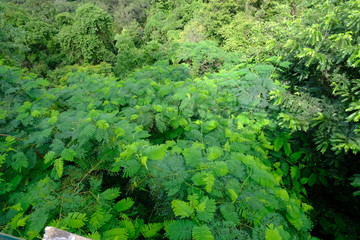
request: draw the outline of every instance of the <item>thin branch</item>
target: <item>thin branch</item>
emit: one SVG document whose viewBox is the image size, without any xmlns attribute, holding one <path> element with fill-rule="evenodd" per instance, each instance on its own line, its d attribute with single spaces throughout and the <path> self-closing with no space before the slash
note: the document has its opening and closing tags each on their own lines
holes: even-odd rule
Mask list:
<svg viewBox="0 0 360 240">
<path fill-rule="evenodd" d="M 7 137 L 12 137 L 19 141 L 25 141 L 23 139 L 16 137 L 6 134 L 1 134 L 0 132 L 0 136 Z"/>
</svg>

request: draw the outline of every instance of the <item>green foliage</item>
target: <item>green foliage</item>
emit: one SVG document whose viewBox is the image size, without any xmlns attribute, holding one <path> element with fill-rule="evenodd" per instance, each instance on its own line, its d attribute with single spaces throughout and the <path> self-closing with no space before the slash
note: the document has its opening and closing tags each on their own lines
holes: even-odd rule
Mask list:
<svg viewBox="0 0 360 240">
<path fill-rule="evenodd" d="M 194 226 L 194 224 L 192 221 L 188 220 L 177 220 L 175 221 L 171 221 L 165 224 L 166 236 L 170 238 L 168 239 L 178 240 L 182 240 L 191 239 L 192 234 L 192 230 Z"/>
<path fill-rule="evenodd" d="M 214 238 L 208 226 L 204 225 L 200 226 L 196 226 L 194 227 L 192 232 L 192 236 L 194 240 L 213 240 Z"/>
<path fill-rule="evenodd" d="M 144 34 L 146 39 L 152 41 L 158 41 L 163 43 L 167 41 L 176 41 L 187 23 L 192 19 L 194 14 L 198 11 L 201 6 L 201 1 L 191 1 L 181 0 L 176 1 L 170 0 L 172 1 L 156 1 L 151 8 L 144 28 Z"/>
<path fill-rule="evenodd" d="M 112 30 L 111 32 L 112 22 L 111 17 L 108 13 L 92 4 L 84 4 L 86 5 L 79 6 L 76 11 L 73 22 L 67 26 L 63 26 L 57 36 L 57 40 L 59 43 L 63 52 L 70 63 L 99 63 L 103 61 L 107 61 L 109 62 L 113 61 L 114 55 L 114 48 L 112 42 Z"/>
<path fill-rule="evenodd" d="M 238 69 L 225 73 L 211 75 L 202 79 L 192 79 L 183 66 L 169 66 L 160 65 L 135 72 L 123 81 L 84 71 L 70 73 L 64 77 L 62 88 L 49 88 L 46 81 L 29 76 L 22 76 L 18 70 L 2 66 L 2 95 L 14 98 L 12 102 L 4 102 L 5 117 L 1 123 L 5 130 L 3 134 L 15 136 L 22 139 L 8 138 L 3 141 L 2 156 L 3 192 L 1 196 L 4 200 L 2 221 L 4 225 L 3 231 L 13 234 L 19 232 L 30 239 L 39 234 L 44 225 L 49 223 L 57 227 L 66 227 L 79 234 L 99 234 L 104 238 L 133 239 L 141 235 L 149 239 L 159 235 L 165 225 L 166 236 L 172 239 L 214 239 L 218 222 L 225 224 L 229 222 L 228 230 L 239 236 L 246 232 L 254 237 L 265 238 L 267 224 L 273 224 L 277 228 L 283 227 L 284 234 L 288 233 L 294 236 L 307 237 L 311 226 L 302 208 L 300 200 L 281 187 L 282 176 L 275 172 L 267 159 L 269 149 L 274 148 L 263 132 L 265 128 L 271 131 L 270 120 L 262 110 L 239 112 L 239 104 L 249 111 L 254 106 L 252 101 L 261 102 L 270 89 L 274 88 L 269 77 L 274 69 L 264 65 Z M 102 172 L 110 176 L 115 173 L 130 178 L 133 190 L 149 192 L 155 204 L 156 223 L 144 224 L 136 210 L 142 203 L 124 195 L 128 192 L 122 183 L 110 186 Z M 241 94 L 246 92 L 254 95 L 251 101 L 244 101 Z M 277 212 L 278 221 L 267 221 L 268 216 Z M 252 82 L 261 82 L 263 87 L 252 89 Z M 240 89 L 234 89 L 233 84 L 244 86 Z M 7 150 L 10 143 L 15 151 Z M 161 75 L 157 70 L 161 66 Z"/>
<path fill-rule="evenodd" d="M 5 4 L 1 2 L 0 5 L 0 58 L 7 60 L 11 64 L 16 65 L 20 65 L 24 59 L 24 55 L 28 50 L 24 42 L 25 35 L 24 31 L 20 26 L 24 24 L 26 20 L 26 14 L 22 11 L 14 6 Z"/>
<path fill-rule="evenodd" d="M 297 130 L 311 130 L 317 146 L 317 150 L 323 153 L 330 150 L 337 154 L 344 153 L 358 153 L 360 149 L 360 138 L 358 128 L 358 97 L 359 93 L 358 82 L 358 67 L 356 63 L 356 55 L 358 51 L 358 39 L 353 37 L 359 33 L 358 18 L 359 4 L 355 1 L 344 3 L 309 1 L 311 8 L 293 25 L 289 40 L 284 47 L 285 57 L 293 62 L 291 72 L 296 72 L 296 76 L 290 84 L 291 91 L 284 90 L 273 92 L 272 98 L 275 99 L 275 104 L 281 105 L 283 110 L 279 117 L 282 121 L 282 125 Z"/>
<path fill-rule="evenodd" d="M 357 174 L 353 176 L 352 180 L 353 180 L 351 184 L 354 187 L 359 188 L 360 186 L 360 175 L 358 174 Z M 355 195 L 353 196 L 358 196 L 360 195 L 360 191 L 358 190 L 353 193 Z"/>
<path fill-rule="evenodd" d="M 359 57 L 359 8 L 358 1 L 238 0 L 182 1 L 108 0 L 55 1 L 45 0 L 12 0 L 0 4 L 0 231 L 27 239 L 36 239 L 47 224 L 95 239 L 229 239 L 309 239 L 313 223 L 309 219 L 310 214 L 315 225 L 313 234 L 326 238 L 355 239 L 358 234 L 358 156 L 360 148 Z M 28 74 L 27 70 L 40 74 L 44 79 Z M 5 65 L 25 67 L 22 71 Z"/>
<path fill-rule="evenodd" d="M 116 76 L 124 76 L 135 69 L 149 64 L 149 65 L 160 59 L 161 53 L 160 45 L 157 41 L 148 42 L 140 48 L 135 44 L 139 37 L 138 35 L 129 29 L 124 28 L 121 34 L 115 36 L 116 43 L 116 47 L 118 51 L 116 58 L 116 62 L 114 67 L 114 71 Z"/>
<path fill-rule="evenodd" d="M 169 56 L 173 63 L 185 63 L 189 65 L 193 71 L 194 75 L 202 75 L 208 73 L 217 72 L 224 69 L 229 69 L 236 64 L 240 63 L 239 58 L 239 54 L 235 53 L 227 53 L 222 49 L 218 47 L 215 42 L 209 41 L 201 41 L 203 42 L 194 43 L 188 42 L 180 44 L 174 44 L 173 48 L 173 54 Z"/>
</svg>

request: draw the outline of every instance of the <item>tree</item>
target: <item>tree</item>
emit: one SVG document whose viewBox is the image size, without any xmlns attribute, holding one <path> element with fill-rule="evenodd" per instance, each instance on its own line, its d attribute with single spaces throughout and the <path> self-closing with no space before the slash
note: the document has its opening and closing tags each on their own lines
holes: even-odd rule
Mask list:
<svg viewBox="0 0 360 240">
<path fill-rule="evenodd" d="M 63 26 L 57 36 L 57 40 L 60 45 L 62 50 L 70 63 L 99 63 L 103 61 L 113 62 L 114 58 L 114 52 L 112 28 L 112 21 L 110 15 L 105 11 L 92 4 L 84 4 L 86 5 L 79 6 L 75 14 L 74 21 L 69 25 Z"/>
<path fill-rule="evenodd" d="M 14 5 L 0 3 L 0 58 L 5 60 L 12 65 L 21 66 L 23 62 L 25 57 L 25 53 L 29 50 L 26 46 L 24 41 L 25 35 L 25 31 L 20 27 L 28 21 L 28 17 L 24 11 L 22 11 Z"/>
</svg>

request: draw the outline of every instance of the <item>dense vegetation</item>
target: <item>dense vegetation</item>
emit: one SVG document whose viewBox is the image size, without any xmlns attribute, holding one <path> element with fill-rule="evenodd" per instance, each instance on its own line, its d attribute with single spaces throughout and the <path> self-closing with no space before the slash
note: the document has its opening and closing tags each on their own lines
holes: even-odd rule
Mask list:
<svg viewBox="0 0 360 240">
<path fill-rule="evenodd" d="M 0 231 L 27 239 L 40 239 L 45 226 L 50 225 L 94 239 L 170 239 L 178 240 L 245 239 L 284 240 L 289 239 L 356 239 L 360 234 L 359 208 L 360 182 L 360 2 L 336 0 L 110 0 L 7 0 L 0 3 Z"/>
</svg>

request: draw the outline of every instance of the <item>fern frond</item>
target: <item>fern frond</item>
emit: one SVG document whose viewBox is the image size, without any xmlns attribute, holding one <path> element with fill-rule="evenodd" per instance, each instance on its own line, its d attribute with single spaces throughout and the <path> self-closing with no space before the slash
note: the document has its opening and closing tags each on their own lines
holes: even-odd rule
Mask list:
<svg viewBox="0 0 360 240">
<path fill-rule="evenodd" d="M 70 162 L 74 161 L 74 157 L 77 156 L 76 150 L 75 152 L 73 149 L 64 149 L 61 153 L 61 157 L 63 160 L 72 161 Z"/>
<path fill-rule="evenodd" d="M 195 167 L 201 162 L 202 158 L 202 154 L 200 149 L 193 147 L 189 148 L 185 148 L 182 153 L 185 159 L 187 165 L 193 167 Z"/>
<path fill-rule="evenodd" d="M 90 220 L 89 219 L 89 224 L 91 228 L 91 229 L 96 230 L 103 226 L 106 223 L 105 218 L 105 211 L 100 207 L 98 207 L 96 211 L 92 214 Z"/>
<path fill-rule="evenodd" d="M 119 188 L 110 188 L 106 190 L 100 194 L 100 196 L 102 199 L 109 200 L 113 200 L 118 197 L 119 197 L 120 193 L 121 193 Z"/>
<path fill-rule="evenodd" d="M 276 228 L 274 228 L 273 224 L 270 224 L 268 228 L 266 230 L 265 235 L 265 239 L 268 240 L 282 240 L 282 238 L 279 232 Z"/>
<path fill-rule="evenodd" d="M 161 223 L 150 223 L 152 224 L 147 224 L 142 226 L 140 230 L 144 237 L 146 238 L 150 238 L 156 236 L 159 231 L 163 228 L 163 224 Z"/>
<path fill-rule="evenodd" d="M 126 229 L 124 228 L 116 228 L 109 230 L 105 232 L 104 233 L 102 239 L 105 240 L 127 240 L 128 238 L 128 234 Z"/>
<path fill-rule="evenodd" d="M 54 165 L 56 172 L 59 178 L 61 178 L 63 174 L 64 168 L 64 162 L 62 158 L 59 158 L 55 160 Z"/>
<path fill-rule="evenodd" d="M 85 213 L 75 212 L 71 212 L 73 213 L 69 213 L 68 215 L 63 221 L 65 225 L 66 226 L 72 228 L 80 228 L 85 225 L 86 218 L 86 214 Z"/>
<path fill-rule="evenodd" d="M 214 240 L 214 237 L 212 233 L 207 225 L 203 225 L 201 226 L 195 226 L 192 231 L 192 236 L 194 240 Z"/>
<path fill-rule="evenodd" d="M 130 198 L 126 198 L 121 200 L 115 204 L 114 209 L 119 212 L 125 211 L 129 209 L 133 206 L 135 202 Z"/>
<path fill-rule="evenodd" d="M 211 147 L 207 149 L 207 159 L 211 161 L 219 158 L 223 155 L 223 152 L 222 148 L 218 147 Z"/>
<path fill-rule="evenodd" d="M 204 205 L 206 207 L 203 209 L 197 209 L 197 216 L 199 220 L 206 222 L 213 220 L 215 211 L 216 209 L 216 203 L 214 199 L 209 199 L 208 197 L 204 197 L 200 203 L 200 205 Z"/>
<path fill-rule="evenodd" d="M 188 217 L 191 216 L 194 211 L 194 210 L 190 205 L 189 203 L 176 199 L 171 202 L 171 204 L 172 208 L 175 215 L 175 216 L 179 216 L 182 218 Z"/>
<path fill-rule="evenodd" d="M 100 233 L 96 231 L 97 232 L 90 233 L 92 234 L 87 235 L 87 238 L 94 240 L 101 240 L 101 234 Z"/>
<path fill-rule="evenodd" d="M 28 162 L 28 158 L 26 156 L 23 152 L 18 152 L 12 156 L 13 161 L 12 168 L 17 171 L 20 172 L 21 172 L 22 168 L 27 168 L 29 164 Z"/>
<path fill-rule="evenodd" d="M 44 157 L 44 162 L 45 164 L 49 163 L 54 159 L 56 155 L 55 152 L 51 151 L 49 151 Z"/>
<path fill-rule="evenodd" d="M 177 220 L 175 221 L 171 221 L 167 223 L 165 223 L 165 229 L 166 233 L 165 234 L 169 239 L 174 240 L 186 240 L 191 239 L 192 234 L 192 230 L 194 226 L 194 224 L 192 221 L 188 220 Z"/>
<path fill-rule="evenodd" d="M 132 239 L 136 237 L 136 233 L 137 229 L 136 230 L 134 224 L 131 220 L 127 219 L 124 219 L 126 220 L 122 220 L 119 225 L 121 228 L 125 228 L 126 229 L 128 233 L 128 236 L 131 240 Z"/>
<path fill-rule="evenodd" d="M 234 205 L 229 203 L 225 203 L 220 206 L 220 211 L 222 215 L 226 221 L 232 222 L 237 225 L 238 224 L 240 223 L 240 219 L 238 214 L 236 210 Z"/>
<path fill-rule="evenodd" d="M 165 157 L 167 150 L 167 145 L 163 144 L 163 145 L 150 146 L 148 147 L 144 150 L 144 154 L 150 159 L 157 160 L 161 160 Z"/>
<path fill-rule="evenodd" d="M 37 236 L 43 229 L 49 217 L 49 214 L 47 213 L 42 209 L 38 210 L 35 210 L 30 216 L 29 220 L 29 224 L 26 225 L 26 231 L 29 239 L 32 239 L 32 236 Z"/>
</svg>

